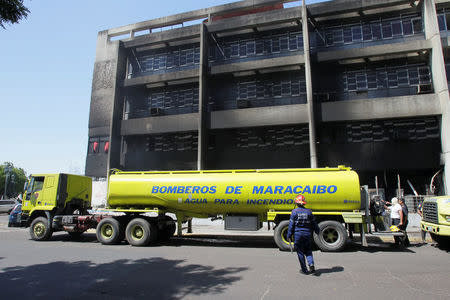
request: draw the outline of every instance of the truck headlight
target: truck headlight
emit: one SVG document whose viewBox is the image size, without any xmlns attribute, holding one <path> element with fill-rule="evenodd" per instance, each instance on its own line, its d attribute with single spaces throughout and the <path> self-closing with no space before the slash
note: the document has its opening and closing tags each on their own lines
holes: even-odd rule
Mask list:
<svg viewBox="0 0 450 300">
<path fill-rule="evenodd" d="M 446 217 L 445 217 L 447 222 L 450 222 L 450 215 L 446 215 Z"/>
</svg>

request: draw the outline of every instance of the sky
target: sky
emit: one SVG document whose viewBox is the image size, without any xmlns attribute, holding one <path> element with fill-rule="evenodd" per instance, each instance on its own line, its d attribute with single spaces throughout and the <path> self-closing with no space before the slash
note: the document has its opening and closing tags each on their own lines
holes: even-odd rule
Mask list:
<svg viewBox="0 0 450 300">
<path fill-rule="evenodd" d="M 89 110 L 97 33 L 103 30 L 192 10 L 234 2 L 229 0 L 171 0 L 159 1 L 117 0 L 73 1 L 41 0 L 25 0 L 24 4 L 30 11 L 28 18 L 15 25 L 7 25 L 5 29 L 0 29 L 0 163 L 11 162 L 17 167 L 23 168 L 27 174 L 67 172 L 77 174 L 84 174 L 87 150 Z M 308 4 L 320 1 L 307 1 Z"/>
</svg>

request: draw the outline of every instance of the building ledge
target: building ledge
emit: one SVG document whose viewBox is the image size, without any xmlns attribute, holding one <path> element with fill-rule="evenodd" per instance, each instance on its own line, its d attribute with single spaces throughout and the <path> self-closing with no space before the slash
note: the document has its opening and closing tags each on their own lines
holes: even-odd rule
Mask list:
<svg viewBox="0 0 450 300">
<path fill-rule="evenodd" d="M 121 121 L 121 135 L 136 135 L 153 134 L 177 132 L 186 131 L 197 131 L 198 127 L 198 113 L 192 113 L 188 114 L 183 114 L 166 116 L 162 116 L 124 120 Z"/>
<path fill-rule="evenodd" d="M 332 50 L 320 52 L 317 53 L 318 62 L 345 60 L 363 58 L 377 56 L 388 56 L 394 54 L 398 54 L 415 52 L 423 50 L 431 49 L 431 45 L 430 40 L 420 39 L 418 40 L 412 40 L 403 42 L 389 43 L 384 44 L 380 45 L 369 46 L 366 44 L 361 44 L 361 47 L 346 49 Z"/>
<path fill-rule="evenodd" d="M 210 74 L 215 75 L 229 73 L 236 73 L 250 71 L 257 71 L 268 72 L 283 71 L 287 67 L 296 67 L 298 70 L 303 63 L 304 65 L 304 55 L 303 54 L 299 55 L 290 55 L 281 57 L 262 59 L 243 62 L 224 64 L 213 66 L 211 68 Z"/>
<path fill-rule="evenodd" d="M 359 100 L 351 100 L 335 102 L 321 103 L 322 122 L 348 121 L 381 119 L 426 116 L 433 115 L 441 115 L 441 110 L 439 100 L 437 94 L 428 94 L 424 95 L 419 95 L 379 98 Z"/>
<path fill-rule="evenodd" d="M 266 126 L 308 123 L 307 104 L 295 104 L 291 105 L 276 106 L 228 110 L 220 111 L 215 111 L 211 113 L 211 129 L 239 128 L 246 127 L 251 127 Z"/>
<path fill-rule="evenodd" d="M 198 66 L 196 66 L 192 69 L 180 71 L 174 71 L 158 74 L 137 77 L 129 79 L 125 79 L 123 86 L 126 87 L 130 87 L 142 85 L 159 83 L 166 84 L 179 84 L 198 81 L 199 71 Z"/>
</svg>

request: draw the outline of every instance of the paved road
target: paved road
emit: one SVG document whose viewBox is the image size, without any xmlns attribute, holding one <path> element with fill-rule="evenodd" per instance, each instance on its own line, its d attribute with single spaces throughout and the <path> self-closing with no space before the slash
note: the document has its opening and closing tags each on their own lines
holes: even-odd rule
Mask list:
<svg viewBox="0 0 450 300">
<path fill-rule="evenodd" d="M 142 248 L 131 247 L 125 244 L 114 246 L 104 246 L 95 241 L 95 234 L 89 233 L 79 241 L 71 241 L 66 233 L 56 233 L 50 242 L 31 242 L 26 229 L 8 228 L 4 225 L 6 217 L 0 218 L 0 288 L 2 299 L 55 298 L 71 299 L 81 297 L 107 299 L 139 298 L 166 299 L 287 299 L 299 298 L 314 299 L 321 298 L 346 299 L 448 299 L 450 292 L 449 276 L 450 258 L 448 251 L 429 245 L 416 244 L 407 250 L 392 249 L 389 243 L 364 248 L 354 243 L 348 245 L 347 250 L 341 253 L 330 253 L 314 252 L 318 271 L 316 276 L 299 274 L 297 260 L 293 253 L 279 251 L 270 236 L 231 236 L 197 235 L 174 239 L 164 245 Z"/>
</svg>

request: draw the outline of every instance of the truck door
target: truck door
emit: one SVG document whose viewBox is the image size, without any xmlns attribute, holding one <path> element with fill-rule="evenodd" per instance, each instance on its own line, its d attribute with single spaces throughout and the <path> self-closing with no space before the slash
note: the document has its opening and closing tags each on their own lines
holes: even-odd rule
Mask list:
<svg viewBox="0 0 450 300">
<path fill-rule="evenodd" d="M 34 206 L 41 205 L 43 197 L 44 197 L 42 192 L 41 192 L 44 186 L 44 181 L 45 177 L 41 176 L 43 177 L 32 177 L 30 184 L 28 187 L 26 196 L 26 200 L 30 200 L 31 206 Z"/>
</svg>

